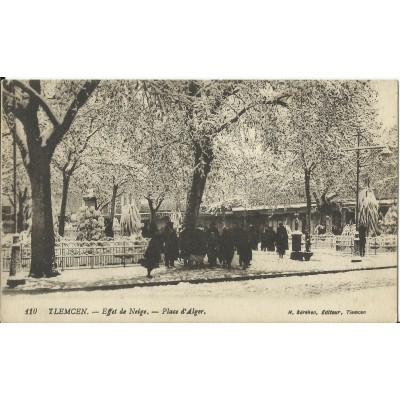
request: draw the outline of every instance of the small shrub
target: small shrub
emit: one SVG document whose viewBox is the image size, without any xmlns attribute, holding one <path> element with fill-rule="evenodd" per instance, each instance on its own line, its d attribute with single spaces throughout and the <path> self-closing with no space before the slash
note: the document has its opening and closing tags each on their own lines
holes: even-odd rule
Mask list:
<svg viewBox="0 0 400 400">
<path fill-rule="evenodd" d="M 104 235 L 104 223 L 102 218 L 100 212 L 93 207 L 85 207 L 80 208 L 77 215 L 77 229 L 78 231 L 77 240 L 93 241 L 97 241 L 102 239 Z"/>
</svg>

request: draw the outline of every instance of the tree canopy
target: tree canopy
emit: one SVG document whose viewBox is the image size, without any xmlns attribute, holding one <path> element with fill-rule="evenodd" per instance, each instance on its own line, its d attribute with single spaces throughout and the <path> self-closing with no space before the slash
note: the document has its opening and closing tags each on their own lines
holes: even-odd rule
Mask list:
<svg viewBox="0 0 400 400">
<path fill-rule="evenodd" d="M 339 195 L 355 198 L 355 153 L 347 150 L 360 144 L 355 139 L 361 138 L 361 144 L 368 147 L 384 144 L 394 150 L 385 162 L 377 152 L 362 151 L 362 174 L 367 175 L 369 187 L 385 188 L 389 183 L 396 187 L 393 177 L 384 173 L 389 165 L 397 165 L 396 126 L 383 128 L 377 118 L 377 93 L 373 84 L 368 81 L 201 80 L 149 81 L 107 80 L 67 81 L 29 81 L 9 80 L 2 83 L 3 108 L 2 135 L 7 148 L 3 153 L 3 164 L 12 169 L 10 162 L 11 135 L 15 134 L 20 156 L 18 168 L 25 167 L 26 173 L 18 172 L 21 193 L 32 197 L 32 249 L 34 244 L 32 276 L 51 275 L 54 252 L 53 220 L 51 194 L 62 199 L 56 211 L 60 216 L 59 233 L 63 232 L 68 190 L 84 193 L 89 189 L 95 189 L 98 211 L 107 206 L 113 219 L 117 199 L 125 193 L 138 200 L 147 200 L 152 219 L 165 202 L 179 204 L 186 200 L 185 226 L 195 226 L 201 205 L 207 204 L 238 203 L 238 198 L 243 205 L 276 205 L 288 198 L 302 198 L 307 202 L 308 230 L 310 225 L 311 201 L 316 201 L 321 210 Z M 7 191 L 11 191 L 10 178 L 5 171 Z M 5 133 L 4 126 L 8 126 L 9 138 Z"/>
</svg>

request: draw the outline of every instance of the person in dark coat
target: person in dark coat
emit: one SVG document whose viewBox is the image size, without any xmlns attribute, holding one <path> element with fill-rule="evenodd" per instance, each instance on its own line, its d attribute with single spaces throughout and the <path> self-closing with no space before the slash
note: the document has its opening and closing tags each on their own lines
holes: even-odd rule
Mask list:
<svg viewBox="0 0 400 400">
<path fill-rule="evenodd" d="M 266 233 L 266 245 L 267 251 L 275 251 L 275 246 L 276 234 L 272 227 L 269 227 Z"/>
<path fill-rule="evenodd" d="M 364 224 L 360 224 L 358 229 L 359 237 L 359 254 L 361 257 L 365 256 L 365 249 L 367 233 L 367 228 Z"/>
<path fill-rule="evenodd" d="M 172 222 L 168 230 L 165 230 L 164 239 L 165 247 L 164 252 L 165 250 L 165 265 L 167 268 L 170 267 L 174 267 L 174 263 L 175 261 L 179 256 L 179 245 L 177 236 L 175 231 L 172 226 Z"/>
<path fill-rule="evenodd" d="M 212 231 L 208 233 L 207 248 L 207 255 L 210 268 L 211 267 L 216 267 L 217 263 L 217 258 L 219 247 L 219 239 L 218 230 L 217 233 L 213 231 Z"/>
<path fill-rule="evenodd" d="M 264 228 L 261 234 L 261 251 L 266 251 L 267 247 L 267 230 L 268 229 Z"/>
<path fill-rule="evenodd" d="M 279 222 L 279 226 L 277 230 L 276 239 L 276 246 L 279 256 L 282 260 L 284 254 L 287 249 L 288 251 L 288 234 L 286 229 L 281 222 L 280 224 Z"/>
<path fill-rule="evenodd" d="M 202 266 L 204 262 L 204 258 L 207 253 L 207 243 L 206 234 L 201 225 L 199 227 L 195 229 L 193 233 L 192 254 L 191 253 L 192 258 L 196 265 L 197 266 Z"/>
<path fill-rule="evenodd" d="M 253 250 L 257 250 L 258 249 L 259 237 L 259 231 L 257 227 L 252 225 L 250 225 L 250 235 L 251 245 Z"/>
<path fill-rule="evenodd" d="M 180 233 L 179 239 L 180 257 L 183 261 L 184 263 L 184 267 L 189 267 L 191 264 L 190 257 L 193 252 L 194 233 L 194 229 L 192 227 L 188 226 L 183 228 L 183 229 Z"/>
<path fill-rule="evenodd" d="M 240 254 L 242 244 L 244 241 L 249 239 L 249 233 L 245 228 L 243 223 L 239 228 L 235 223 L 235 227 L 233 233 L 233 239 L 235 248 L 237 252 L 237 254 L 239 258 L 239 263 L 241 267 L 242 265 Z"/>
<path fill-rule="evenodd" d="M 150 240 L 144 256 L 144 260 L 143 265 L 147 270 L 148 274 L 147 275 L 148 278 L 152 278 L 151 273 L 152 270 L 159 267 L 159 264 L 161 256 L 161 243 L 158 237 L 154 237 L 150 239 Z"/>
<path fill-rule="evenodd" d="M 252 248 L 253 248 L 250 237 L 249 232 L 245 231 L 244 231 L 241 238 L 241 241 L 238 248 L 239 260 L 239 264 L 245 268 L 247 268 L 250 266 L 250 262 L 252 259 Z"/>
<path fill-rule="evenodd" d="M 231 236 L 235 247 L 235 250 L 237 250 L 237 245 L 239 240 L 241 228 L 236 224 L 238 223 L 234 223 L 234 225 L 230 232 L 231 232 Z"/>
<path fill-rule="evenodd" d="M 228 228 L 224 227 L 221 234 L 220 241 L 220 249 L 219 247 L 220 254 L 219 258 L 221 259 L 223 267 L 227 267 L 230 268 L 234 254 L 234 248 L 235 248 L 233 239 L 230 231 Z"/>
<path fill-rule="evenodd" d="M 219 236 L 218 228 L 216 226 L 214 221 L 212 221 L 209 228 L 208 229 L 208 233 L 214 232 L 215 234 Z"/>
</svg>

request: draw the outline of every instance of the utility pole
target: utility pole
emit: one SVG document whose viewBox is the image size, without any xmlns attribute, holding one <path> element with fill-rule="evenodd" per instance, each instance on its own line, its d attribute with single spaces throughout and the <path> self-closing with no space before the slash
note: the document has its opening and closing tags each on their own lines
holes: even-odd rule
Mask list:
<svg viewBox="0 0 400 400">
<path fill-rule="evenodd" d="M 385 146 L 360 146 L 360 142 L 361 134 L 359 130 L 355 136 L 357 136 L 357 146 L 352 148 L 346 148 L 342 150 L 347 151 L 356 151 L 356 157 L 357 155 L 356 164 L 356 194 L 355 213 L 355 217 L 356 229 L 358 229 L 359 221 L 359 188 L 360 170 L 361 166 L 360 157 L 360 151 L 366 150 L 385 149 Z"/>
</svg>

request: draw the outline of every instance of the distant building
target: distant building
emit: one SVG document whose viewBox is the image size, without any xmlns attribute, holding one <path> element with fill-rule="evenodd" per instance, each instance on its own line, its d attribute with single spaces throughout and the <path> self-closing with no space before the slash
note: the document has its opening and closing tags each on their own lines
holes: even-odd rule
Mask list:
<svg viewBox="0 0 400 400">
<path fill-rule="evenodd" d="M 299 226 L 299 231 L 305 232 L 306 210 L 306 202 L 299 202 L 297 203 L 288 204 L 269 207 L 264 205 L 244 207 L 246 206 L 233 207 L 224 215 L 221 213 L 216 214 L 205 213 L 201 213 L 199 217 L 199 223 L 206 227 L 210 226 L 211 222 L 215 223 L 220 231 L 225 223 L 228 228 L 236 225 L 253 225 L 260 228 L 269 226 L 276 230 L 280 222 L 294 230 L 296 217 L 298 218 Z M 321 220 L 321 216 L 317 209 L 317 203 L 312 201 L 311 222 L 311 234 L 315 234 L 317 226 L 322 225 L 323 230 L 328 230 L 339 234 L 346 224 L 351 222 L 355 223 L 355 200 L 342 201 L 339 206 L 332 207 L 332 211 Z M 397 201 L 393 199 L 379 199 L 379 212 L 385 215 L 390 205 Z"/>
<path fill-rule="evenodd" d="M 297 216 L 299 224 L 299 228 L 304 234 L 306 217 L 306 202 L 299 197 L 286 200 L 282 204 L 245 206 L 238 204 L 218 212 L 209 212 L 207 205 L 202 208 L 197 222 L 205 227 L 209 227 L 214 222 L 218 229 L 222 230 L 223 226 L 231 227 L 235 225 L 253 225 L 259 228 L 270 226 L 275 230 L 281 222 L 293 230 Z M 315 201 L 312 202 L 311 223 L 311 234 L 315 234 L 318 226 L 322 226 L 322 231 L 328 230 L 334 233 L 340 233 L 345 225 L 355 221 L 355 200 L 347 199 L 335 199 L 335 203 L 326 215 L 320 215 Z M 185 201 L 178 202 L 165 199 L 156 215 L 156 223 L 160 231 L 168 220 L 173 220 L 175 228 L 183 221 L 186 209 Z M 95 193 L 89 192 L 82 196 L 71 193 L 68 198 L 66 216 L 68 221 L 72 214 L 75 214 L 82 205 L 94 205 L 96 202 Z M 13 207 L 9 199 L 3 193 L 2 202 L 2 212 L 3 232 L 13 232 Z M 146 200 L 141 199 L 138 206 L 143 226 L 149 225 L 151 214 Z M 379 211 L 383 217 L 391 205 L 397 203 L 397 198 L 393 197 L 377 198 L 379 205 Z M 121 214 L 121 202 L 134 200 L 132 196 L 118 197 L 116 203 L 115 217 L 120 220 Z M 104 216 L 110 215 L 110 204 L 101 210 Z"/>
</svg>

